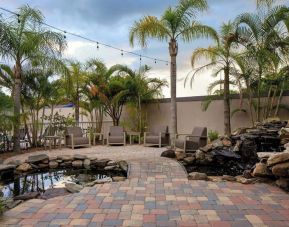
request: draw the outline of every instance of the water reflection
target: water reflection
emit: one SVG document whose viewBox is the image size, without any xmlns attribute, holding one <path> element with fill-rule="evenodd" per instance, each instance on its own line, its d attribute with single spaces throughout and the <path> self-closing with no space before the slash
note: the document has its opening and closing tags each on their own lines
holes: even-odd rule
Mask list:
<svg viewBox="0 0 289 227">
<path fill-rule="evenodd" d="M 8 180 L 2 181 L 0 182 L 1 186 L 0 192 L 1 191 L 4 198 L 11 197 L 24 194 L 30 192 L 38 192 L 42 193 L 46 190 L 50 188 L 54 188 L 63 187 L 66 182 L 74 182 L 78 184 L 84 184 L 98 179 L 102 179 L 108 176 L 92 170 L 74 170 L 68 169 L 70 170 L 57 170 L 44 172 L 40 172 L 31 174 L 23 175 L 22 176 L 16 175 Z"/>
</svg>

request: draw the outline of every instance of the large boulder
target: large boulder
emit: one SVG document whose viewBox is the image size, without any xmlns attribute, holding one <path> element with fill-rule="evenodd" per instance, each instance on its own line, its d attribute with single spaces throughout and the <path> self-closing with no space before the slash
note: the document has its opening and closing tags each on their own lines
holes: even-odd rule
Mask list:
<svg viewBox="0 0 289 227">
<path fill-rule="evenodd" d="M 289 163 L 289 152 L 283 152 L 281 153 L 280 153 L 273 155 L 272 156 L 268 158 L 267 163 L 268 166 L 272 166 L 277 164 L 286 162 L 288 161 Z"/>
<path fill-rule="evenodd" d="M 190 173 L 189 174 L 188 179 L 191 180 L 208 180 L 208 176 L 204 173 L 194 172 Z"/>
<path fill-rule="evenodd" d="M 273 166 L 272 171 L 274 175 L 282 177 L 289 177 L 289 162 L 285 163 L 281 163 Z"/>
<path fill-rule="evenodd" d="M 205 146 L 200 148 L 200 150 L 206 153 L 211 151 L 213 146 L 213 145 L 214 144 L 210 143 Z"/>
<path fill-rule="evenodd" d="M 50 161 L 49 164 L 49 168 L 54 169 L 58 167 L 58 162 L 54 161 Z"/>
<path fill-rule="evenodd" d="M 182 160 L 186 163 L 184 164 L 190 165 L 194 163 L 195 159 L 195 157 L 194 156 L 190 156 L 185 158 Z"/>
<path fill-rule="evenodd" d="M 32 164 L 40 162 L 45 162 L 49 161 L 49 156 L 45 154 L 40 154 L 38 155 L 33 155 L 28 157 L 27 162 L 30 163 L 34 163 Z"/>
<path fill-rule="evenodd" d="M 174 158 L 176 157 L 175 152 L 174 150 L 167 150 L 163 152 L 162 151 L 161 157 Z"/>
<path fill-rule="evenodd" d="M 15 200 L 25 200 L 23 201 L 33 199 L 38 197 L 40 194 L 39 192 L 28 192 L 30 193 L 26 193 L 22 195 L 15 196 L 14 199 Z"/>
<path fill-rule="evenodd" d="M 11 171 L 15 169 L 15 165 L 9 164 L 8 165 L 4 164 L 0 164 L 0 173 L 2 171 L 6 171 L 11 170 Z"/>
<path fill-rule="evenodd" d="M 186 157 L 186 153 L 184 151 L 180 150 L 179 150 L 175 152 L 176 158 L 179 162 L 180 161 L 182 160 Z"/>
<path fill-rule="evenodd" d="M 86 157 L 88 156 L 80 154 L 76 154 L 72 157 L 74 157 L 74 159 L 80 160 L 84 160 L 88 158 Z"/>
<path fill-rule="evenodd" d="M 72 166 L 76 168 L 82 168 L 83 164 L 83 161 L 81 160 L 76 160 L 72 162 Z"/>
<path fill-rule="evenodd" d="M 122 160 L 118 162 L 117 163 L 121 170 L 125 171 L 123 172 L 128 172 L 128 163 L 126 161 Z"/>
<path fill-rule="evenodd" d="M 66 190 L 72 193 L 76 193 L 80 192 L 83 188 L 84 187 L 75 183 L 65 183 L 65 186 Z"/>
<path fill-rule="evenodd" d="M 58 158 L 56 159 L 61 160 L 65 162 L 66 161 L 72 161 L 73 159 L 74 158 L 70 155 L 60 155 L 56 157 Z"/>
<path fill-rule="evenodd" d="M 278 186 L 283 189 L 288 190 L 289 190 L 289 178 L 281 178 L 277 180 L 275 181 L 277 182 L 275 182 L 277 186 Z"/>
<path fill-rule="evenodd" d="M 24 163 L 20 165 L 16 168 L 16 171 L 22 172 L 26 172 L 32 169 L 32 166 L 28 163 Z"/>
<path fill-rule="evenodd" d="M 269 169 L 268 169 L 266 164 L 262 163 L 257 163 L 255 168 L 253 172 L 253 176 L 256 177 L 265 177 L 272 176 L 272 174 Z"/>
<path fill-rule="evenodd" d="M 85 159 L 83 162 L 84 168 L 86 169 L 90 169 L 90 165 L 91 163 L 90 159 Z"/>
</svg>

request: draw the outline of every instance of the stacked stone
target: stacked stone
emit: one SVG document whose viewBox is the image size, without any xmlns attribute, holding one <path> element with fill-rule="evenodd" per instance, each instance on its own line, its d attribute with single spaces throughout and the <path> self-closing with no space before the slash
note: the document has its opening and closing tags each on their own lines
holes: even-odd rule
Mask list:
<svg viewBox="0 0 289 227">
<path fill-rule="evenodd" d="M 257 177 L 261 177 L 268 178 L 276 179 L 275 183 L 280 187 L 286 190 L 289 190 L 289 144 L 288 142 L 285 146 L 286 150 L 283 152 L 274 154 L 270 154 L 267 156 L 263 156 L 260 162 L 261 163 L 257 163 L 255 169 L 254 167 L 253 176 Z"/>
</svg>

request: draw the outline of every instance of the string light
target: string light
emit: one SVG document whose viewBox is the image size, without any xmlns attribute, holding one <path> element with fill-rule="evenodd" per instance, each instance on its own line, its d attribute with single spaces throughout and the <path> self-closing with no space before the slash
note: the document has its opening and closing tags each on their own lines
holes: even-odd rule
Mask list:
<svg viewBox="0 0 289 227">
<path fill-rule="evenodd" d="M 155 58 L 154 62 L 156 65 L 157 62 Z"/>
<path fill-rule="evenodd" d="M 20 15 L 18 14 L 16 14 L 18 19 L 18 23 L 22 22 L 20 20 Z"/>
<path fill-rule="evenodd" d="M 141 55 L 137 53 L 130 51 L 124 50 L 120 48 L 113 46 L 109 44 L 103 43 L 78 34 L 61 29 L 52 25 L 48 24 L 44 22 L 40 22 L 40 24 L 42 24 L 46 26 L 62 33 L 64 33 L 64 38 L 66 38 L 66 34 L 68 34 L 75 37 L 83 39 L 90 42 L 98 44 L 97 45 L 97 49 L 99 50 L 100 45 L 105 47 L 110 48 L 115 50 L 120 51 L 122 56 L 126 53 L 131 55 L 138 56 L 140 59 L 141 62 L 142 58 L 150 59 L 155 61 L 155 64 L 158 60 L 158 62 L 162 62 L 166 63 L 167 66 L 169 62 L 169 61 L 144 55 Z M 9 10 L 2 7 L 0 7 L 0 10 L 16 15 L 18 18 L 18 23 L 20 23 L 20 18 L 19 20 L 20 15 L 14 12 Z"/>
</svg>

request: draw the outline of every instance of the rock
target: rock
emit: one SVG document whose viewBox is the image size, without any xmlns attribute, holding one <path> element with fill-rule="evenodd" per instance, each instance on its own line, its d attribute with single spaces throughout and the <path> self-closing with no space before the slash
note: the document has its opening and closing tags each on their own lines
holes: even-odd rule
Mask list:
<svg viewBox="0 0 289 227">
<path fill-rule="evenodd" d="M 35 164 L 33 163 L 43 162 L 47 160 L 47 161 L 49 160 L 49 156 L 45 154 L 41 154 L 37 155 L 33 155 L 28 157 L 27 161 L 28 163 L 32 163 Z"/>
<path fill-rule="evenodd" d="M 42 169 L 50 167 L 49 166 L 49 164 L 41 163 L 40 164 L 39 162 L 38 167 Z"/>
<path fill-rule="evenodd" d="M 191 180 L 208 180 L 208 176 L 204 173 L 194 172 L 190 173 L 189 174 L 188 179 Z"/>
<path fill-rule="evenodd" d="M 114 182 L 125 181 L 126 179 L 126 177 L 120 176 L 116 176 L 112 177 L 112 179 Z"/>
<path fill-rule="evenodd" d="M 276 154 L 281 154 L 278 152 L 257 152 L 257 155 L 260 160 L 263 159 L 267 159 Z"/>
<path fill-rule="evenodd" d="M 122 160 L 118 162 L 118 166 L 121 167 L 119 168 L 125 172 L 128 172 L 128 163 L 126 161 Z"/>
<path fill-rule="evenodd" d="M 53 156 L 51 157 L 49 157 L 49 161 L 56 161 L 57 159 L 57 157 Z"/>
<path fill-rule="evenodd" d="M 227 181 L 231 181 L 232 182 L 236 181 L 236 177 L 227 175 L 223 175 L 221 179 Z"/>
<path fill-rule="evenodd" d="M 50 161 L 49 164 L 49 168 L 54 169 L 58 167 L 58 162 L 54 161 Z"/>
<path fill-rule="evenodd" d="M 222 140 L 223 146 L 228 147 L 232 146 L 232 143 L 230 139 L 226 137 Z"/>
<path fill-rule="evenodd" d="M 277 180 L 275 181 L 277 182 L 275 182 L 277 186 L 278 186 L 283 189 L 288 190 L 289 190 L 289 178 L 281 178 Z"/>
<path fill-rule="evenodd" d="M 108 159 L 101 159 L 99 160 L 95 160 L 93 164 L 94 164 L 94 167 L 98 168 L 102 168 L 103 169 L 107 164 L 110 160 Z"/>
<path fill-rule="evenodd" d="M 242 146 L 242 141 L 240 140 L 238 140 L 235 145 L 233 149 L 233 153 L 234 152 L 238 153 L 240 150 L 241 144 Z"/>
<path fill-rule="evenodd" d="M 196 158 L 192 156 L 190 157 L 183 158 L 185 159 L 183 160 L 186 164 L 190 164 L 189 165 L 194 163 L 195 159 Z"/>
<path fill-rule="evenodd" d="M 115 161 L 109 161 L 107 164 L 107 166 L 116 166 L 117 164 L 117 162 Z"/>
<path fill-rule="evenodd" d="M 90 169 L 90 165 L 91 163 L 90 159 L 85 159 L 83 163 L 85 169 Z"/>
<path fill-rule="evenodd" d="M 105 177 L 105 178 L 94 180 L 96 181 L 92 181 L 96 184 L 100 184 L 112 182 L 112 178 L 110 177 Z"/>
<path fill-rule="evenodd" d="M 247 179 L 253 178 L 252 177 L 252 175 L 250 170 L 246 170 L 244 171 L 242 176 Z"/>
<path fill-rule="evenodd" d="M 265 177 L 272 176 L 272 174 L 267 167 L 267 165 L 263 163 L 257 163 L 255 168 L 253 172 L 253 176 L 256 177 Z"/>
<path fill-rule="evenodd" d="M 237 176 L 236 179 L 237 182 L 244 184 L 251 184 L 256 182 L 255 178 L 248 179 L 241 176 Z"/>
<path fill-rule="evenodd" d="M 174 158 L 176 157 L 175 152 L 174 150 L 167 150 L 163 152 L 162 151 L 161 157 Z"/>
<path fill-rule="evenodd" d="M 65 186 L 66 190 L 72 193 L 76 193 L 80 192 L 83 188 L 84 187 L 75 183 L 65 183 Z"/>
<path fill-rule="evenodd" d="M 31 165 L 28 163 L 24 163 L 20 165 L 16 168 L 16 171 L 22 172 L 26 172 L 32 169 Z"/>
<path fill-rule="evenodd" d="M 60 163 L 60 166 L 63 167 L 68 168 L 72 166 L 72 162 L 71 161 L 68 161 Z"/>
<path fill-rule="evenodd" d="M 14 200 L 24 200 L 24 201 L 36 198 L 41 194 L 38 192 L 28 192 L 30 193 L 26 193 L 22 195 L 16 196 L 15 195 Z"/>
<path fill-rule="evenodd" d="M 5 207 L 7 207 L 9 209 L 13 209 L 14 208 L 23 202 L 22 200 L 14 200 L 16 201 L 12 200 L 7 200 L 9 201 L 6 201 L 3 203 Z"/>
<path fill-rule="evenodd" d="M 218 139 L 212 142 L 212 149 L 217 149 L 215 148 L 223 147 L 223 143 L 221 139 Z"/>
<path fill-rule="evenodd" d="M 205 158 L 205 153 L 203 151 L 199 150 L 197 150 L 195 155 L 197 160 L 204 160 Z"/>
<path fill-rule="evenodd" d="M 74 158 L 70 155 L 61 155 L 57 156 L 57 159 L 64 161 L 72 161 L 73 159 Z"/>
<path fill-rule="evenodd" d="M 46 190 L 40 197 L 40 199 L 44 199 L 45 200 L 60 196 L 64 196 L 69 194 L 69 192 L 64 188 L 50 188 Z"/>
<path fill-rule="evenodd" d="M 76 154 L 73 156 L 74 159 L 79 160 L 83 160 L 87 159 L 87 156 L 86 155 Z"/>
<path fill-rule="evenodd" d="M 214 156 L 220 156 L 231 159 L 241 159 L 241 156 L 235 153 L 228 150 L 215 150 L 211 152 L 213 155 Z"/>
<path fill-rule="evenodd" d="M 7 163 L 9 165 L 13 165 L 14 167 L 20 165 L 22 163 L 21 160 L 12 160 Z M 0 166 L 1 166 L 1 165 L 0 164 Z M 1 171 L 1 170 L 0 169 L 0 171 Z"/>
<path fill-rule="evenodd" d="M 186 157 L 186 153 L 183 151 L 180 150 L 175 152 L 176 158 L 178 161 L 182 160 Z"/>
<path fill-rule="evenodd" d="M 72 162 L 72 166 L 78 168 L 82 168 L 83 164 L 83 161 L 81 160 L 76 160 Z"/>
<path fill-rule="evenodd" d="M 93 182 L 88 182 L 90 183 L 87 183 L 83 186 L 86 187 L 92 187 L 97 183 Z"/>
<path fill-rule="evenodd" d="M 103 168 L 105 169 L 103 170 L 109 171 L 114 170 L 118 168 L 118 166 L 107 166 Z"/>
<path fill-rule="evenodd" d="M 211 144 L 213 143 L 210 143 L 205 146 L 199 149 L 202 151 L 206 153 L 212 150 L 213 145 Z"/>
<path fill-rule="evenodd" d="M 56 162 L 60 163 L 64 162 L 60 159 L 56 159 Z"/>
<path fill-rule="evenodd" d="M 278 176 L 285 177 L 289 177 L 289 162 L 285 163 L 281 163 L 273 166 L 272 170 L 273 174 Z"/>
<path fill-rule="evenodd" d="M 289 152 L 283 152 L 278 154 L 277 154 L 270 157 L 267 161 L 267 165 L 270 166 L 271 166 L 281 163 L 288 161 L 289 161 Z"/>
<path fill-rule="evenodd" d="M 7 164 L 0 164 L 0 171 L 4 171 L 9 170 L 13 171 L 15 169 L 15 165 L 9 164 L 5 165 Z"/>
</svg>

